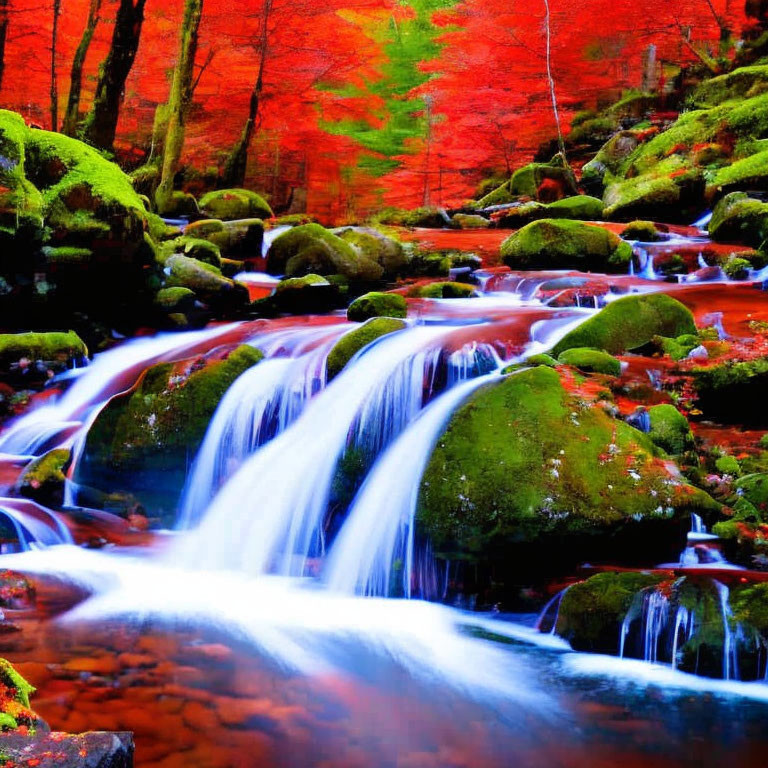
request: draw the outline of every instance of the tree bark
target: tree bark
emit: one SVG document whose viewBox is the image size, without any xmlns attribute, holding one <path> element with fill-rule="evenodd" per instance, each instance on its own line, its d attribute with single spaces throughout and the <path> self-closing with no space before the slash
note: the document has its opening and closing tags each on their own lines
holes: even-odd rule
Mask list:
<svg viewBox="0 0 768 768">
<path fill-rule="evenodd" d="M 83 67 L 100 18 L 101 0 L 91 0 L 86 25 L 73 58 L 70 77 L 70 86 L 67 104 L 61 132 L 73 137 L 77 131 L 79 120 L 79 112 L 82 87 Z"/>
<path fill-rule="evenodd" d="M 185 139 L 186 123 L 195 85 L 194 73 L 195 59 L 197 53 L 199 28 L 203 9 L 203 0 L 186 0 L 180 40 L 179 58 L 175 68 L 169 98 L 161 177 L 155 197 L 159 212 L 163 213 L 173 194 L 174 181 L 179 165 Z"/>
<path fill-rule="evenodd" d="M 259 65 L 257 78 L 251 93 L 248 117 L 240 138 L 230 154 L 222 176 L 222 185 L 226 188 L 242 187 L 245 182 L 247 168 L 248 154 L 255 130 L 258 117 L 266 61 L 268 50 L 268 24 L 272 8 L 272 0 L 265 0 L 259 44 Z"/>
<path fill-rule="evenodd" d="M 546 13 L 545 18 L 546 48 L 546 65 L 550 96 L 557 133 L 559 151 L 564 161 L 567 165 L 567 159 L 565 145 L 562 133 L 553 75 L 551 65 L 551 21 L 549 0 L 544 0 Z"/>
<path fill-rule="evenodd" d="M 124 96 L 125 83 L 133 65 L 139 43 L 144 16 L 145 0 L 130 0 L 121 0 L 117 13 L 111 46 L 108 54 L 101 66 L 93 104 L 83 128 L 83 138 L 95 147 L 112 151 L 120 109 Z"/>
<path fill-rule="evenodd" d="M 61 0 L 54 0 L 53 5 L 52 38 L 51 36 L 51 64 L 50 87 L 50 116 L 51 130 L 55 132 L 58 127 L 58 94 L 57 61 L 58 27 L 59 18 L 61 10 Z"/>
</svg>

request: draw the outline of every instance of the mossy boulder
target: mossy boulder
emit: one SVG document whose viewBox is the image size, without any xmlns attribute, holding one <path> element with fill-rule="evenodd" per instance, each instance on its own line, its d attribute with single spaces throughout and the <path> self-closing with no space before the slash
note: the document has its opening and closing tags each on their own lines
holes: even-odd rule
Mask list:
<svg viewBox="0 0 768 768">
<path fill-rule="evenodd" d="M 737 160 L 718 169 L 707 186 L 707 195 L 709 199 L 738 190 L 757 190 L 768 191 L 768 148 Z"/>
<path fill-rule="evenodd" d="M 561 600 L 555 632 L 568 641 L 575 650 L 618 655 L 622 622 L 639 593 L 656 587 L 665 579 L 664 575 L 647 572 L 607 572 L 597 574 L 568 588 Z"/>
<path fill-rule="evenodd" d="M 336 307 L 339 302 L 339 292 L 336 286 L 320 275 L 310 274 L 302 277 L 284 279 L 277 286 L 274 294 L 271 298 L 273 305 L 281 312 L 287 312 L 296 314 L 328 312 Z"/>
<path fill-rule="evenodd" d="M 553 269 L 576 268 L 587 271 L 626 272 L 632 258 L 632 250 L 630 245 L 608 230 L 580 222 L 557 219 L 543 219 L 529 224 L 506 239 L 501 246 L 501 254 L 505 264 L 514 269 Z"/>
<path fill-rule="evenodd" d="M 167 287 L 180 287 L 187 288 L 206 301 L 215 303 L 244 304 L 248 302 L 248 293 L 245 287 L 222 275 L 220 270 L 214 266 L 183 255 L 174 255 L 167 259 L 166 264 L 167 277 L 166 282 Z"/>
<path fill-rule="evenodd" d="M 157 308 L 165 312 L 171 313 L 186 312 L 192 308 L 196 298 L 194 292 L 188 288 L 182 287 L 172 287 L 159 290 L 155 296 L 154 303 Z"/>
<path fill-rule="evenodd" d="M 205 238 L 218 247 L 222 256 L 246 259 L 256 259 L 262 255 L 262 246 L 265 227 L 264 220 L 257 218 L 247 218 L 224 222 L 221 229 L 208 233 Z"/>
<path fill-rule="evenodd" d="M 88 432 L 81 458 L 76 467 L 74 479 L 88 494 L 94 491 L 130 493 L 142 502 L 152 516 L 160 516 L 166 525 L 173 523 L 179 495 L 188 471 L 218 404 L 235 379 L 262 359 L 262 352 L 244 344 L 226 354 L 216 353 L 210 358 L 200 357 L 174 363 L 160 363 L 148 369 L 133 390 L 113 398 L 99 414 Z M 90 503 L 101 498 L 95 492 Z"/>
<path fill-rule="evenodd" d="M 482 229 L 490 227 L 490 221 L 483 216 L 472 214 L 457 213 L 452 218 L 452 223 L 460 229 Z"/>
<path fill-rule="evenodd" d="M 184 233 L 187 237 L 205 240 L 215 234 L 224 230 L 225 226 L 224 222 L 219 219 L 200 219 L 200 220 L 189 223 L 185 229 Z"/>
<path fill-rule="evenodd" d="M 88 351 L 84 343 L 74 331 L 54 332 L 41 333 L 33 332 L 14 334 L 0 334 L 0 371 L 5 371 L 11 366 L 26 358 L 29 362 L 42 361 L 56 368 L 62 369 L 82 360 L 87 357 Z"/>
<path fill-rule="evenodd" d="M 22 727 L 26 728 L 27 735 L 34 735 L 38 732 L 45 732 L 49 730 L 48 726 L 35 712 L 31 710 L 30 697 L 36 690 L 26 679 L 19 674 L 7 660 L 0 658 L 0 729 L 4 732 L 14 731 Z"/>
<path fill-rule="evenodd" d="M 488 192 L 475 202 L 474 206 L 479 210 L 490 208 L 497 206 L 510 204 L 517 201 L 520 195 L 511 190 L 511 182 L 507 180 Z"/>
<path fill-rule="evenodd" d="M 257 218 L 262 219 L 270 218 L 274 215 L 272 209 L 262 196 L 252 191 L 243 189 L 227 189 L 212 191 L 203 196 L 199 202 L 200 209 L 211 218 L 226 221 Z"/>
<path fill-rule="evenodd" d="M 575 196 L 567 197 L 547 205 L 547 217 L 552 218 L 562 218 L 576 220 L 591 221 L 603 219 L 603 203 L 600 199 L 586 195 L 577 195 Z"/>
<path fill-rule="evenodd" d="M 290 278 L 310 274 L 328 275 L 339 274 L 354 282 L 370 283 L 380 280 L 384 273 L 384 269 L 378 261 L 362 254 L 350 243 L 317 224 L 309 224 L 293 228 L 278 237 L 272 244 L 267 257 L 267 271 L 272 274 L 284 274 Z"/>
<path fill-rule="evenodd" d="M 66 449 L 54 449 L 30 462 L 17 480 L 15 487 L 16 492 L 21 495 L 51 506 L 59 506 L 63 501 L 66 478 L 64 471 L 70 460 L 70 451 Z"/>
<path fill-rule="evenodd" d="M 394 209 L 388 209 L 377 216 L 379 223 L 395 226 L 400 226 L 418 228 L 442 228 L 449 225 L 450 220 L 444 210 L 436 207 L 428 206 L 410 210 Z"/>
<path fill-rule="evenodd" d="M 606 374 L 612 376 L 621 376 L 621 362 L 611 355 L 600 350 L 585 348 L 572 348 L 561 353 L 558 358 L 558 363 L 571 366 L 586 372 Z"/>
<path fill-rule="evenodd" d="M 346 227 L 332 231 L 355 249 L 361 258 L 367 261 L 378 263 L 382 268 L 384 277 L 393 278 L 402 272 L 407 262 L 406 255 L 401 243 L 393 238 L 386 235 L 373 228 L 365 227 Z"/>
<path fill-rule="evenodd" d="M 621 239 L 644 242 L 655 242 L 661 239 L 661 234 L 655 223 L 651 221 L 636 220 L 631 222 L 624 228 L 620 234 Z"/>
<path fill-rule="evenodd" d="M 194 237 L 186 235 L 165 243 L 161 247 L 160 252 L 165 259 L 174 254 L 181 254 L 213 266 L 217 268 L 221 268 L 221 255 L 219 247 L 208 240 Z"/>
<path fill-rule="evenodd" d="M 369 320 L 359 327 L 345 334 L 334 346 L 328 355 L 326 363 L 327 377 L 329 381 L 334 378 L 359 351 L 377 339 L 385 335 L 405 329 L 407 325 L 403 320 L 389 317 L 376 317 Z"/>
<path fill-rule="evenodd" d="M 723 75 L 705 80 L 697 87 L 692 96 L 692 102 L 698 106 L 716 106 L 735 99 L 740 100 L 751 98 L 768 92 L 768 65 L 755 65 L 757 66 L 742 67 Z"/>
<path fill-rule="evenodd" d="M 405 298 L 398 294 L 375 292 L 370 292 L 354 300 L 347 310 L 347 316 L 350 321 L 363 322 L 374 317 L 406 318 L 407 314 L 407 304 Z"/>
<path fill-rule="evenodd" d="M 768 474 L 760 473 L 753 473 L 745 476 L 738 479 L 735 484 L 736 491 L 741 497 L 745 499 L 762 514 L 763 518 L 768 518 Z"/>
<path fill-rule="evenodd" d="M 531 163 L 515 171 L 510 179 L 508 188 L 511 195 L 515 197 L 524 196 L 545 202 L 549 202 L 578 193 L 574 176 L 570 168 L 562 164 L 550 163 Z"/>
<path fill-rule="evenodd" d="M 604 180 L 607 174 L 614 174 L 618 172 L 623 161 L 635 151 L 640 143 L 640 139 L 637 133 L 633 131 L 622 131 L 613 135 L 600 149 L 594 158 L 584 165 L 582 169 L 582 183 L 585 187 L 597 190 L 602 188 Z"/>
<path fill-rule="evenodd" d="M 610 303 L 598 313 L 567 334 L 553 347 L 552 354 L 559 356 L 567 349 L 586 347 L 603 350 L 612 354 L 618 354 L 640 348 L 652 341 L 655 336 L 675 337 L 685 334 L 696 334 L 696 328 L 693 316 L 689 309 L 672 297 L 659 293 L 627 296 Z"/>
<path fill-rule="evenodd" d="M 689 372 L 693 378 L 693 384 L 697 397 L 697 406 L 707 418 L 723 423 L 733 423 L 764 427 L 768 425 L 768 411 L 761 406 L 768 383 L 768 358 L 763 357 L 745 361 L 728 360 L 710 365 L 693 367 Z"/>
<path fill-rule="evenodd" d="M 167 218 L 196 216 L 200 213 L 197 201 L 192 194 L 179 190 L 174 190 L 167 197 L 161 198 L 156 192 L 155 197 L 156 209 L 159 214 Z"/>
<path fill-rule="evenodd" d="M 662 354 L 667 356 L 676 361 L 684 359 L 696 348 L 701 345 L 702 340 L 699 335 L 693 334 L 684 334 L 675 338 L 669 338 L 657 336 L 652 339 L 652 343 Z"/>
<path fill-rule="evenodd" d="M 722 198 L 714 208 L 713 215 L 708 227 L 711 237 L 717 241 L 738 242 L 757 248 L 764 246 L 768 240 L 768 204 L 749 197 L 745 192 L 733 192 Z"/>
<path fill-rule="evenodd" d="M 445 299 L 468 298 L 476 297 L 478 294 L 474 286 L 464 283 L 449 281 L 427 283 L 426 285 L 418 285 L 408 291 L 408 296 L 416 298 Z"/>
<path fill-rule="evenodd" d="M 669 554 L 666 542 L 653 538 L 663 530 L 676 531 L 683 510 L 717 507 L 711 499 L 673 476 L 664 462 L 656 459 L 656 450 L 648 436 L 613 418 L 603 407 L 566 390 L 557 370 L 543 366 L 523 370 L 479 390 L 455 413 L 435 447 L 422 482 L 417 519 L 421 535 L 428 537 L 436 552 L 495 560 L 499 568 L 542 568 L 536 561 L 546 551 L 549 564 L 554 548 L 566 564 L 609 553 L 614 562 L 636 555 L 639 540 L 647 541 L 655 557 Z"/>
<path fill-rule="evenodd" d="M 648 414 L 650 427 L 649 436 L 654 444 L 669 454 L 675 456 L 681 456 L 695 450 L 695 440 L 687 419 L 677 408 L 669 404 L 661 404 L 648 408 Z"/>
</svg>

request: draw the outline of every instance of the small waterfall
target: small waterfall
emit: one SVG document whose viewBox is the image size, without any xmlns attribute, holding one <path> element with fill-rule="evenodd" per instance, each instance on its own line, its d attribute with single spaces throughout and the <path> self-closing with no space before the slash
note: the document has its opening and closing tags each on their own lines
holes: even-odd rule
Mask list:
<svg viewBox="0 0 768 768">
<path fill-rule="evenodd" d="M 309 558 L 324 553 L 324 519 L 335 469 L 351 434 L 367 435 L 381 446 L 395 436 L 389 431 L 404 427 L 420 410 L 424 395 L 423 381 L 434 359 L 434 348 L 452 328 L 427 326 L 413 328 L 381 338 L 361 351 L 290 427 L 253 454 L 216 495 L 198 529 L 180 542 L 173 558 L 201 567 L 236 569 L 258 574 L 272 570 L 287 575 L 304 573 Z"/>
<path fill-rule="evenodd" d="M 46 404 L 21 416 L 0 436 L 0 453 L 23 456 L 39 455 L 55 445 L 57 440 L 78 429 L 94 407 L 102 406 L 109 397 L 128 387 L 145 368 L 167 355 L 182 354 L 184 350 L 207 340 L 213 340 L 231 331 L 236 325 L 227 325 L 210 329 L 179 334 L 163 334 L 149 338 L 138 338 L 106 352 L 96 355 L 93 361 L 75 380 L 71 387 L 53 404 Z"/>
<path fill-rule="evenodd" d="M 711 220 L 713 215 L 711 211 L 707 211 L 698 219 L 691 226 L 697 228 L 704 231 Z"/>
<path fill-rule="evenodd" d="M 563 600 L 570 587 L 570 585 L 560 591 L 549 600 L 540 613 L 535 624 L 535 629 L 540 632 L 546 632 L 552 636 L 556 635 L 560 609 Z M 551 613 L 554 613 L 551 619 L 551 628 L 548 630 L 545 629 L 549 622 Z"/>
<path fill-rule="evenodd" d="M 644 660 L 653 663 L 657 662 L 659 655 L 659 646 L 662 634 L 667 626 L 670 607 L 668 598 L 657 589 L 644 595 Z"/>
<path fill-rule="evenodd" d="M 635 252 L 638 257 L 640 264 L 640 269 L 637 274 L 640 278 L 648 280 L 657 280 L 658 276 L 654 270 L 653 257 L 646 248 L 636 247 Z"/>
<path fill-rule="evenodd" d="M 325 363 L 327 355 L 335 340 L 346 326 L 341 325 L 329 328 L 291 331 L 280 334 L 269 343 L 259 345 L 269 358 L 244 372 L 230 387 L 215 412 L 189 474 L 182 497 L 178 527 L 184 529 L 196 524 L 205 509 L 220 487 L 258 447 L 287 428 L 301 413 L 309 399 L 325 386 Z M 280 351 L 291 336 L 295 337 L 288 357 L 269 357 Z M 332 337 L 317 349 L 307 351 L 308 347 L 329 337 L 329 329 Z"/>
<path fill-rule="evenodd" d="M 691 529 L 687 536 L 686 545 L 680 556 L 679 566 L 687 568 L 695 568 L 699 567 L 706 568 L 718 567 L 738 570 L 741 567 L 728 562 L 717 545 L 719 537 L 713 534 L 709 533 L 700 515 L 691 514 Z"/>
<path fill-rule="evenodd" d="M 414 590 L 414 519 L 422 475 L 431 455 L 432 449 L 452 413 L 468 395 L 495 375 L 491 374 L 458 384 L 431 403 L 405 432 L 399 436 L 376 463 L 359 492 L 344 524 L 331 550 L 324 574 L 328 586 L 336 591 L 374 596 L 400 595 L 410 598 Z"/>
<path fill-rule="evenodd" d="M 731 626 L 733 616 L 729 601 L 730 591 L 726 585 L 717 580 L 712 580 L 717 591 L 722 615 L 724 636 L 723 647 L 723 676 L 724 680 L 739 679 L 738 660 L 738 647 L 737 638 Z"/>
<path fill-rule="evenodd" d="M 68 528 L 64 524 L 56 513 L 31 501 L 15 499 L 0 499 L 0 524 L 4 521 L 14 533 L 18 543 L 18 550 L 22 551 L 61 544 L 72 544 L 73 540 Z M 8 551 L 8 545 L 3 544 L 0 552 L 4 553 Z"/>
<path fill-rule="evenodd" d="M 289 225 L 280 225 L 264 232 L 262 243 L 262 248 L 261 252 L 262 258 L 266 258 L 273 242 L 281 235 L 288 231 L 292 227 Z"/>
</svg>

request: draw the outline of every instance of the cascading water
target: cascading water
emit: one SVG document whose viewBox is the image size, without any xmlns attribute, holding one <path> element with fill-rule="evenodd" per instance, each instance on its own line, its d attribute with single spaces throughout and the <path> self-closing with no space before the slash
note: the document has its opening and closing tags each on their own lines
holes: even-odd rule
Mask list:
<svg viewBox="0 0 768 768">
<path fill-rule="evenodd" d="M 730 590 L 726 585 L 717 580 L 712 580 L 718 595 L 723 624 L 724 639 L 723 644 L 723 680 L 739 679 L 738 656 L 738 649 L 737 638 L 732 626 L 733 615 L 730 604 Z"/>
<path fill-rule="evenodd" d="M 371 596 L 386 596 L 393 594 L 410 598 L 414 591 L 414 519 L 421 478 L 434 446 L 447 420 L 458 405 L 473 391 L 493 378 L 493 373 L 456 386 L 432 402 L 410 427 L 396 439 L 374 466 L 354 501 L 347 518 L 330 552 L 324 574 L 328 587 L 334 590 Z"/>
<path fill-rule="evenodd" d="M 10 499 L 0 499 L 0 522 L 6 522 L 14 534 L 16 541 L 9 544 L 2 544 L 2 553 L 12 550 L 27 551 L 31 549 L 62 544 L 72 544 L 73 540 L 68 528 L 64 525 L 56 513 L 28 500 Z"/>
<path fill-rule="evenodd" d="M 274 435 L 282 432 L 300 415 L 310 398 L 326 385 L 325 363 L 327 355 L 335 340 L 346 328 L 345 324 L 317 329 L 301 329 L 282 332 L 264 341 L 255 342 L 268 358 L 241 375 L 229 389 L 215 412 L 189 474 L 181 501 L 178 527 L 184 529 L 195 525 L 218 489 L 255 450 Z M 319 348 L 311 349 L 317 342 L 321 342 Z M 287 352 L 288 356 L 273 356 Z"/>
</svg>

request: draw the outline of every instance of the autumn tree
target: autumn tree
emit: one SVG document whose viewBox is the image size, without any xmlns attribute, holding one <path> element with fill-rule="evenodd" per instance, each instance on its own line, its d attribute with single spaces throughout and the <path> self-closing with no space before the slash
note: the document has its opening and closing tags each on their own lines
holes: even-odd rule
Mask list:
<svg viewBox="0 0 768 768">
<path fill-rule="evenodd" d="M 113 147 L 120 110 L 124 96 L 125 83 L 133 65 L 138 48 L 144 19 L 145 0 L 120 0 L 115 22 L 111 45 L 106 58 L 100 67 L 99 76 L 92 107 L 84 123 L 82 133 L 85 140 L 96 147 L 109 150 Z"/>
<path fill-rule="evenodd" d="M 164 213 L 170 204 L 173 195 L 175 178 L 178 171 L 185 138 L 186 124 L 194 88 L 195 61 L 198 45 L 199 29 L 203 11 L 203 0 L 186 0 L 181 32 L 178 59 L 174 71 L 166 115 L 167 119 L 160 183 L 156 192 L 156 203 L 159 211 Z"/>
<path fill-rule="evenodd" d="M 8 36 L 9 16 L 9 0 L 0 0 L 0 88 L 2 88 L 3 79 L 5 68 L 5 49 Z"/>
<path fill-rule="evenodd" d="M 73 58 L 71 67 L 69 92 L 65 114 L 61 130 L 66 134 L 72 136 L 76 134 L 80 117 L 80 106 L 84 64 L 100 19 L 100 13 L 102 0 L 90 0 L 86 24 Z"/>
</svg>

